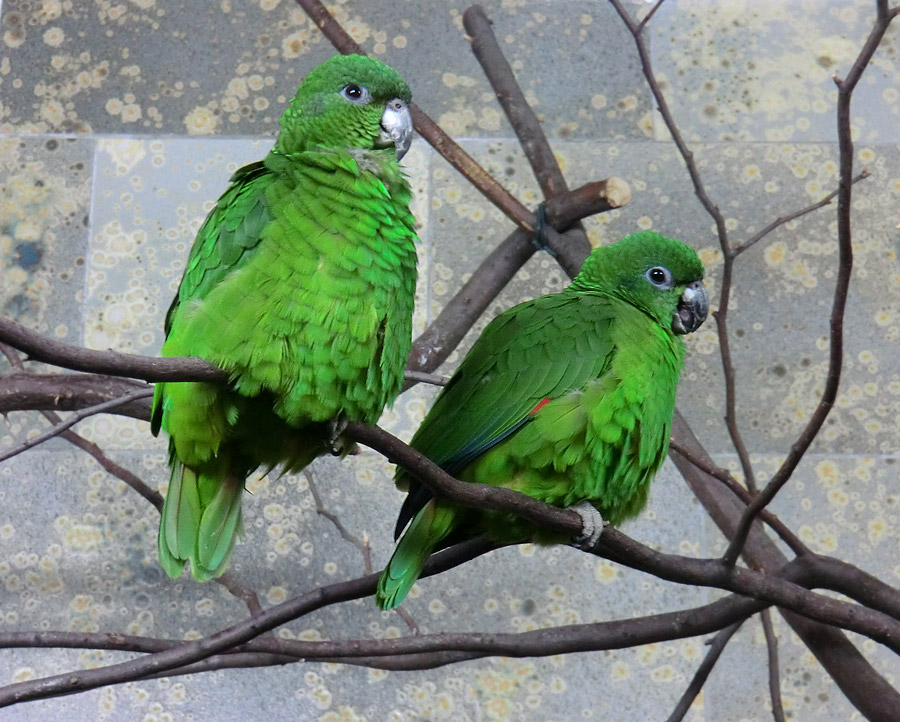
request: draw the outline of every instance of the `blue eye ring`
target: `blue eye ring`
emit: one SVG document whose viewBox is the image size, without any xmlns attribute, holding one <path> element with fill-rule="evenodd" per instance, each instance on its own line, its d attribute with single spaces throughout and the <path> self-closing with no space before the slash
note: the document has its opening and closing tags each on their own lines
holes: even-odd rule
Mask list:
<svg viewBox="0 0 900 722">
<path fill-rule="evenodd" d="M 655 287 L 663 289 L 671 289 L 674 285 L 674 280 L 672 274 L 666 267 L 656 266 L 649 269 L 645 272 L 645 276 Z"/>
<path fill-rule="evenodd" d="M 349 83 L 341 89 L 340 94 L 347 101 L 356 105 L 364 105 L 371 102 L 371 95 L 365 87 L 354 83 Z"/>
</svg>

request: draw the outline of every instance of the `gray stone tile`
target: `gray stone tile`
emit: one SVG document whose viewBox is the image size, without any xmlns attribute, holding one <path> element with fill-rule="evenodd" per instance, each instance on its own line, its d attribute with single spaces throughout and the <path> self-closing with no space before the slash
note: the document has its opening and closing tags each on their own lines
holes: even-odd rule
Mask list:
<svg viewBox="0 0 900 722">
<path fill-rule="evenodd" d="M 792 142 L 836 140 L 834 110 L 837 94 L 832 75 L 846 76 L 874 23 L 875 4 L 867 1 L 809 0 L 801 2 L 764 1 L 752 3 L 723 3 L 712 0 L 681 0 L 665 3 L 650 23 L 652 59 L 662 88 L 683 134 L 687 139 Z M 900 78 L 900 65 L 895 51 L 898 29 L 890 28 L 883 48 L 877 53 L 854 97 L 853 121 L 863 142 L 896 142 L 899 137 L 900 97 L 895 89 Z M 658 139 L 669 137 L 659 118 L 656 125 Z"/>
<path fill-rule="evenodd" d="M 333 54 L 333 49 L 299 7 L 285 0 L 210 5 L 199 12 L 194 6 L 174 3 L 143 3 L 106 6 L 75 4 L 64 12 L 54 6 L 9 0 L 3 6 L 4 101 L 0 107 L 0 130 L 114 133 L 274 134 L 282 109 L 307 71 Z M 551 4 L 535 0 L 519 3 L 488 3 L 501 43 L 552 134 L 567 137 L 645 137 L 652 127 L 650 103 L 629 42 L 611 6 L 584 1 Z M 467 2 L 433 4 L 381 0 L 336 4 L 335 15 L 366 50 L 396 66 L 410 83 L 418 103 L 455 134 L 492 136 L 509 134 L 492 92 L 463 36 L 461 18 Z M 185 33 L 202 22 L 203 33 Z M 615 72 L 597 73 L 596 68 L 615 68 Z"/>
<path fill-rule="evenodd" d="M 0 137 L 0 292 L 0 313 L 30 328 L 62 341 L 80 342 L 82 338 L 82 308 L 90 206 L 90 193 L 95 142 L 87 139 Z M 0 447 L 5 447 L 48 425 L 32 413 L 12 413 L 0 419 Z M 9 370 L 7 358 L 0 356 L 0 371 Z M 45 372 L 49 368 L 33 365 Z"/>
<path fill-rule="evenodd" d="M 88 139 L 60 138 L 26 138 L 0 137 L 0 169 L 3 179 L 0 189 L 0 267 L 3 273 L 3 282 L 0 286 L 0 311 L 22 324 L 60 340 L 80 341 L 80 304 L 83 297 L 84 269 L 87 246 L 91 180 L 95 142 Z"/>
</svg>

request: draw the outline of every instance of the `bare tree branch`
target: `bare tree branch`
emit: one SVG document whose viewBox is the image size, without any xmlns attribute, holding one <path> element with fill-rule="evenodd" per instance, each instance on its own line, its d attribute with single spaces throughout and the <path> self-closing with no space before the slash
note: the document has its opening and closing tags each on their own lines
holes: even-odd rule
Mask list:
<svg viewBox="0 0 900 722">
<path fill-rule="evenodd" d="M 742 243 L 732 248 L 731 253 L 735 258 L 755 245 L 773 231 L 791 221 L 831 204 L 833 200 L 839 194 L 839 188 L 824 197 L 819 201 L 797 211 L 781 216 L 766 226 L 753 236 Z M 865 169 L 850 181 L 854 184 L 870 177 L 870 173 Z"/>
<path fill-rule="evenodd" d="M 92 669 L 73 671 L 58 675 L 0 687 L 0 708 L 27 701 L 71 694 L 108 685 L 155 675 L 189 665 L 238 646 L 276 627 L 330 604 L 370 595 L 374 592 L 378 576 L 370 575 L 363 578 L 319 588 L 259 613 L 244 621 L 202 639 L 184 642 L 175 647 L 117 664 Z M 490 543 L 477 539 L 449 549 L 436 555 L 426 568 L 425 575 L 438 573 L 469 560 L 492 548 Z"/>
<path fill-rule="evenodd" d="M 781 698 L 779 664 L 778 659 L 778 644 L 772 623 L 769 609 L 760 611 L 760 619 L 763 627 L 767 645 L 768 663 L 768 682 L 774 722 L 785 722 L 785 715 Z"/>
<path fill-rule="evenodd" d="M 153 389 L 140 389 L 117 399 L 113 399 L 87 408 L 72 412 L 70 416 L 60 422 L 50 429 L 0 454 L 0 462 L 7 460 L 50 439 L 60 435 L 82 420 L 91 416 L 114 408 L 121 405 L 127 404 L 138 399 L 151 397 L 153 393 Z"/>
<path fill-rule="evenodd" d="M 891 720 L 900 706 L 900 694 L 863 656 L 841 631 L 810 620 L 781 608 L 780 613 L 819 661 L 851 703 L 869 720 Z M 671 457 L 692 490 L 726 538 L 731 536 L 746 506 L 725 487 L 677 454 Z M 795 560 L 791 564 L 801 564 L 808 568 L 807 573 L 817 586 L 833 589 L 842 593 L 853 592 L 860 601 L 900 618 L 891 611 L 899 598 L 897 593 L 882 588 L 883 583 L 860 571 L 862 577 L 839 589 L 833 577 L 829 579 L 816 556 L 807 554 Z M 741 555 L 755 568 L 770 573 L 782 568 L 786 562 L 784 555 L 754 524 Z M 695 455 L 708 460 L 708 456 L 680 414 L 676 412 L 673 422 L 673 435 Z M 872 600 L 878 600 L 879 606 L 872 605 Z"/>
<path fill-rule="evenodd" d="M 733 564 L 737 560 L 754 518 L 762 508 L 768 505 L 790 478 L 824 423 L 833 407 L 839 387 L 843 360 L 843 322 L 853 263 L 853 254 L 850 215 L 853 178 L 853 144 L 851 130 L 850 109 L 853 91 L 896 14 L 887 11 L 885 4 L 884 11 L 879 9 L 878 18 L 863 47 L 845 80 L 835 79 L 838 89 L 837 119 L 840 162 L 840 180 L 837 211 L 839 260 L 830 323 L 829 364 L 822 396 L 808 423 L 790 449 L 785 460 L 766 486 L 745 511 L 723 558 L 728 563 Z"/>
</svg>

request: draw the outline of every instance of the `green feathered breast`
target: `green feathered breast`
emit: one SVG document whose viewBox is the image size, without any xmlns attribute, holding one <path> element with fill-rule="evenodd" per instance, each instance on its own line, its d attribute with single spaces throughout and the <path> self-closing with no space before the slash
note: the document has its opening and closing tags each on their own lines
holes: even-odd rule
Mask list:
<svg viewBox="0 0 900 722">
<path fill-rule="evenodd" d="M 394 71 L 373 59 L 349 56 L 334 58 L 310 74 L 286 113 L 276 146 L 263 161 L 240 168 L 197 234 L 176 299 L 167 316 L 163 356 L 199 356 L 230 372 L 231 384 L 167 383 L 156 386 L 151 429 L 169 433 L 172 474 L 160 525 L 159 556 L 166 572 L 176 577 L 189 560 L 194 577 L 202 581 L 223 572 L 241 526 L 241 497 L 246 476 L 257 467 L 298 470 L 324 452 L 335 418 L 374 423 L 400 390 L 410 345 L 416 273 L 414 220 L 409 210 L 410 188 L 397 163 L 398 150 L 385 141 L 384 118 L 409 100 L 408 88 Z"/>
<path fill-rule="evenodd" d="M 688 330 L 695 329 L 706 315 L 706 295 L 702 288 L 703 269 L 694 251 L 682 243 L 648 231 L 595 251 L 569 289 L 510 308 L 490 323 L 447 384 L 410 444 L 462 480 L 509 487 L 554 505 L 568 507 L 588 500 L 613 525 L 637 515 L 646 504 L 650 484 L 666 455 L 677 386 L 684 355 L 682 312 L 686 294 L 698 308 Z M 545 542 L 562 541 L 558 536 L 538 531 L 512 514 L 465 509 L 438 500 L 401 469 L 397 472 L 397 485 L 410 490 L 397 524 L 398 535 L 406 529 L 380 581 L 376 601 L 386 610 L 399 604 L 418 577 L 431 551 L 459 539 L 483 533 L 502 543 L 532 538 Z"/>
</svg>

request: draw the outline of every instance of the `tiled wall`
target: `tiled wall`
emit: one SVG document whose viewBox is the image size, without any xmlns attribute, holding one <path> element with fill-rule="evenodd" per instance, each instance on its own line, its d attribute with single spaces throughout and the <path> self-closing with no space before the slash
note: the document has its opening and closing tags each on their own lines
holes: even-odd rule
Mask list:
<svg viewBox="0 0 900 722">
<path fill-rule="evenodd" d="M 198 225 L 235 168 L 266 153 L 285 103 L 309 68 L 333 54 L 331 46 L 291 0 L 3 0 L 0 12 L 0 311 L 50 336 L 91 346 L 153 355 L 162 341 L 162 320 Z M 737 243 L 777 217 L 814 202 L 837 186 L 833 73 L 845 74 L 871 26 L 875 3 L 868 0 L 669 0 L 648 26 L 653 61 L 676 118 Z M 144 682 L 13 708 L 4 719 L 287 720 L 644 720 L 668 715 L 706 651 L 701 638 L 613 652 L 540 659 L 489 659 L 417 673 L 388 673 L 342 666 L 309 664 Z M 837 410 L 774 509 L 814 549 L 853 561 L 895 585 L 900 471 L 900 264 L 900 62 L 895 26 L 861 82 L 853 108 L 858 164 L 873 174 L 854 190 L 855 272 L 848 311 L 846 368 Z M 244 617 L 246 608 L 218 586 L 164 578 L 155 560 L 156 512 L 82 453 L 57 440 L 0 466 L 0 633 L 22 629 L 109 630 L 168 637 L 204 635 Z M 694 244 L 708 266 L 711 298 L 718 297 L 721 253 L 680 158 L 657 117 L 630 39 L 610 5 L 576 0 L 504 0 L 484 3 L 498 38 L 550 137 L 571 186 L 613 175 L 629 181 L 632 204 L 588 222 L 594 244 L 650 226 Z M 730 325 L 739 383 L 738 413 L 761 480 L 770 475 L 807 419 L 824 381 L 829 308 L 837 254 L 833 207 L 785 225 L 738 261 Z M 698 605 L 720 593 L 670 585 L 565 547 L 504 549 L 418 586 L 405 605 L 423 632 L 473 629 L 510 632 L 581 621 L 614 619 Z M 419 0 L 350 0 L 333 9 L 357 41 L 404 73 L 419 103 L 528 206 L 539 201 L 537 186 L 462 33 L 462 3 Z M 362 558 L 316 510 L 305 478 L 253 477 L 245 502 L 246 534 L 232 560 L 233 571 L 268 603 L 362 573 Z M 414 184 L 421 239 L 418 333 L 512 226 L 419 139 L 404 162 Z M 399 495 L 390 484 L 390 466 L 372 453 L 346 461 L 325 460 L 312 467 L 325 504 L 351 531 L 370 540 L 376 565 L 387 560 Z M 759 621 L 751 620 L 732 641 L 688 720 L 769 720 L 764 644 Z M 705 557 L 722 552 L 724 540 L 668 464 L 655 485 L 650 508 L 626 533 L 669 551 Z M 714 323 L 692 336 L 678 405 L 720 463 L 735 465 L 722 419 L 724 402 Z M 852 719 L 853 709 L 778 615 L 784 703 L 795 719 Z M 154 487 L 167 484 L 164 445 L 143 423 L 103 416 L 78 427 Z M 365 600 L 320 611 L 284 629 L 284 636 L 308 639 L 406 635 L 406 623 Z M 2 650 L 0 683 L 120 660 L 114 653 Z M 549 257 L 531 260 L 476 327 L 512 303 L 562 288 L 564 277 Z M 435 392 L 418 387 L 401 397 L 382 423 L 408 437 Z M 33 415 L 17 413 L 0 420 L 0 449 L 47 425 Z M 900 676 L 897 658 L 867 640 L 859 645 L 885 675 Z"/>
</svg>

